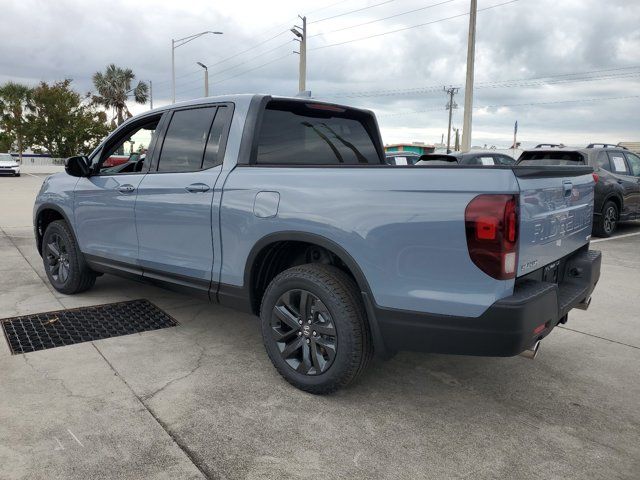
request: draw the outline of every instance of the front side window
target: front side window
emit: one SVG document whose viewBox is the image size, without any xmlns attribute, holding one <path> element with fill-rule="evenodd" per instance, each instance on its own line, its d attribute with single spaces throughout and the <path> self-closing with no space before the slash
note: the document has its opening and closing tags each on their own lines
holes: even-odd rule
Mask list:
<svg viewBox="0 0 640 480">
<path fill-rule="evenodd" d="M 208 107 L 174 111 L 167 130 L 160 155 L 158 168 L 158 172 L 184 172 L 201 170 L 203 164 L 205 147 L 213 119 L 216 112 L 216 107 Z"/>
<path fill-rule="evenodd" d="M 161 116 L 155 116 L 148 119 L 137 122 L 127 130 L 117 137 L 113 143 L 107 144 L 106 149 L 101 155 L 98 170 L 99 174 L 109 175 L 141 172 L 145 166 L 147 161 L 147 152 L 151 143 L 154 138 Z"/>
<path fill-rule="evenodd" d="M 634 154 L 625 151 L 625 155 L 634 176 L 639 176 L 640 178 L 640 157 Z"/>
<path fill-rule="evenodd" d="M 366 124 L 371 120 L 369 116 L 360 112 L 338 107 L 300 102 L 271 102 L 265 110 L 258 142 L 256 164 L 305 165 L 377 164 L 382 163 Z"/>
</svg>

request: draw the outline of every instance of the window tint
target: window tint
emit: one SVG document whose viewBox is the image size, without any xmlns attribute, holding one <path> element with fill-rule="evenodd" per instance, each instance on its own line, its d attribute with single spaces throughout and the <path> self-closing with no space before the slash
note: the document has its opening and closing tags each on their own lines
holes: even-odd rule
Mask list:
<svg viewBox="0 0 640 480">
<path fill-rule="evenodd" d="M 618 152 L 609 152 L 609 156 L 611 163 L 612 171 L 616 173 L 623 174 L 628 174 L 627 166 L 626 165 L 623 154 Z"/>
<path fill-rule="evenodd" d="M 611 168 L 609 159 L 606 153 L 606 152 L 603 151 L 598 154 L 596 161 L 596 165 L 601 169 L 603 169 L 607 171 L 611 171 Z"/>
<path fill-rule="evenodd" d="M 93 159 L 94 164 L 100 161 L 99 174 L 109 175 L 141 172 L 146 165 L 147 151 L 155 135 L 161 116 L 161 115 L 137 122 L 124 132 L 111 144 L 107 144 L 106 150 L 101 154 L 99 160 L 97 157 Z"/>
<path fill-rule="evenodd" d="M 231 115 L 231 109 L 224 106 L 218 108 L 209 136 L 206 149 L 203 166 L 202 168 L 205 169 L 219 165 L 223 162 L 224 147 L 221 143 L 224 134 L 227 130 L 230 123 Z"/>
<path fill-rule="evenodd" d="M 532 151 L 523 153 L 517 163 L 519 165 L 541 166 L 560 165 L 578 165 L 585 164 L 584 157 L 578 152 L 553 151 L 549 152 L 541 152 Z"/>
<path fill-rule="evenodd" d="M 505 166 L 512 165 L 515 163 L 515 159 L 507 155 L 493 155 L 496 165 L 501 165 Z"/>
<path fill-rule="evenodd" d="M 180 110 L 173 113 L 163 144 L 159 162 L 158 171 L 163 172 L 183 172 L 200 170 L 202 166 L 204 151 L 212 121 L 216 111 L 216 107 L 209 107 L 186 110 Z"/>
<path fill-rule="evenodd" d="M 626 152 L 625 155 L 632 171 L 632 174 L 636 176 L 640 176 L 640 157 L 628 152 Z"/>
<path fill-rule="evenodd" d="M 327 110 L 325 105 L 298 102 L 272 102 L 265 111 L 259 138 L 256 163 L 261 164 L 321 165 L 344 164 L 381 164 L 373 141 L 366 128 L 364 122 L 371 119 L 359 112 L 342 109 Z"/>
</svg>

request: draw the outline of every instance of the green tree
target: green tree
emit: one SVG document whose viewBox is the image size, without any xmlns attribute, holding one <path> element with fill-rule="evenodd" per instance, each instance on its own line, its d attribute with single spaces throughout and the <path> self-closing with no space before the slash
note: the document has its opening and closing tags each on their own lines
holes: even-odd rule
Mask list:
<svg viewBox="0 0 640 480">
<path fill-rule="evenodd" d="M 11 147 L 14 143 L 17 147 L 20 161 L 22 161 L 22 153 L 25 147 L 25 136 L 27 127 L 25 120 L 25 112 L 29 105 L 31 97 L 32 89 L 28 86 L 9 81 L 0 87 L 0 128 L 9 139 Z"/>
<path fill-rule="evenodd" d="M 92 104 L 88 96 L 84 98 L 71 88 L 71 80 L 69 79 L 51 84 L 43 82 L 33 89 L 29 111 L 27 115 L 29 140 L 34 150 L 45 150 L 53 157 L 61 158 L 90 152 L 110 130 L 106 124 L 106 113 L 97 110 L 96 106 Z"/>
<path fill-rule="evenodd" d="M 127 106 L 130 95 L 136 103 L 145 104 L 148 99 L 148 85 L 141 81 L 134 87 L 130 86 L 136 77 L 131 69 L 118 67 L 114 64 L 110 64 L 104 72 L 97 72 L 92 76 L 93 83 L 97 91 L 98 95 L 93 98 L 94 102 L 113 112 L 112 127 L 117 121 L 117 125 L 121 125 L 126 118 L 130 118 L 132 115 Z"/>
<path fill-rule="evenodd" d="M 3 131 L 0 131 L 0 153 L 9 152 L 10 152 L 12 145 L 12 140 L 10 136 L 10 135 Z"/>
</svg>

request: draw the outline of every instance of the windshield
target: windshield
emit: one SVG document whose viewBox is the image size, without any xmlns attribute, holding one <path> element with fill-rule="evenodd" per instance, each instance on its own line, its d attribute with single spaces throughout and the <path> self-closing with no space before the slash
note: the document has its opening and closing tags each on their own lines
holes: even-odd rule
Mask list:
<svg viewBox="0 0 640 480">
<path fill-rule="evenodd" d="M 12 156 L 9 154 L 0 154 L 0 161 L 14 161 Z"/>
</svg>

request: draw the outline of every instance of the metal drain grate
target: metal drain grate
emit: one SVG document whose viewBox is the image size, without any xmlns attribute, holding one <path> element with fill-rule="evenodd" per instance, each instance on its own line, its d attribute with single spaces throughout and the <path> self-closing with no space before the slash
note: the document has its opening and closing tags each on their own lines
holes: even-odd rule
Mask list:
<svg viewBox="0 0 640 480">
<path fill-rule="evenodd" d="M 84 342 L 176 326 L 178 322 L 169 315 L 147 300 L 137 300 L 64 310 L 21 316 L 0 320 L 6 338 L 13 354 L 24 353 Z"/>
</svg>

